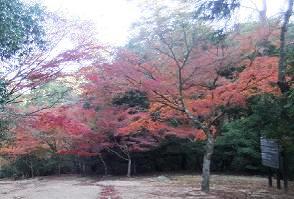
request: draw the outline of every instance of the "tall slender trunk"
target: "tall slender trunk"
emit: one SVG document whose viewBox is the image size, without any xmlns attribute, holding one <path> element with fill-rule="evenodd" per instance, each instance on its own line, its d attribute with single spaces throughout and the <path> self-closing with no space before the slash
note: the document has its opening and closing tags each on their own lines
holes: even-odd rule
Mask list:
<svg viewBox="0 0 294 199">
<path fill-rule="evenodd" d="M 80 158 L 79 158 L 78 162 L 79 174 L 82 175 L 82 164 Z"/>
<path fill-rule="evenodd" d="M 293 2 L 294 0 L 288 0 L 288 8 L 284 16 L 283 23 L 281 28 L 280 39 L 280 51 L 279 55 L 280 57 L 279 61 L 278 80 L 278 85 L 282 93 L 284 93 L 288 91 L 289 90 L 289 86 L 286 80 L 286 37 L 286 33 L 288 28 L 289 20 L 292 14 L 293 6 Z"/>
<path fill-rule="evenodd" d="M 128 164 L 127 177 L 131 177 L 131 171 L 132 161 L 130 155 L 128 155 Z"/>
<path fill-rule="evenodd" d="M 30 163 L 31 177 L 34 178 L 34 172 L 33 163 L 31 159 Z"/>
<path fill-rule="evenodd" d="M 99 153 L 99 158 L 103 165 L 104 169 L 104 175 L 107 176 L 108 174 L 108 170 L 106 162 L 104 160 L 102 155 L 100 154 Z"/>
<path fill-rule="evenodd" d="M 57 168 L 58 166 L 57 170 L 58 168 L 58 174 L 60 177 L 61 173 L 61 159 L 60 155 L 56 154 L 57 155 L 56 159 L 57 157 Z"/>
<path fill-rule="evenodd" d="M 61 173 L 61 164 L 62 163 L 58 162 L 58 174 L 60 177 Z"/>
<path fill-rule="evenodd" d="M 137 173 L 136 167 L 136 163 L 137 162 L 133 161 L 133 175 L 136 175 Z"/>
<path fill-rule="evenodd" d="M 86 174 L 86 165 L 84 161 L 82 164 L 82 169 L 84 177 Z"/>
<path fill-rule="evenodd" d="M 207 138 L 205 150 L 205 153 L 203 159 L 202 176 L 201 190 L 205 192 L 209 192 L 209 190 L 210 170 L 211 157 L 213 153 L 214 149 L 214 147 L 215 139 L 211 133 L 208 133 Z"/>
</svg>

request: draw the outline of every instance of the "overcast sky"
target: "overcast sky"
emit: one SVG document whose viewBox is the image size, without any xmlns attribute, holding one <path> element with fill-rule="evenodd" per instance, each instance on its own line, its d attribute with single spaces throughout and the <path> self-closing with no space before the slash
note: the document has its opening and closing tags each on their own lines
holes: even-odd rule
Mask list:
<svg viewBox="0 0 294 199">
<path fill-rule="evenodd" d="M 66 15 L 70 17 L 71 16 L 79 17 L 82 19 L 87 19 L 93 20 L 97 27 L 97 31 L 99 32 L 99 40 L 115 45 L 122 45 L 127 41 L 130 25 L 137 20 L 140 16 L 140 10 L 135 6 L 134 1 L 138 2 L 141 0 L 135 0 L 131 1 L 125 0 L 39 0 L 44 5 L 51 11 L 57 11 L 62 12 Z M 268 0 L 268 15 L 271 16 L 276 14 L 281 8 L 285 6 L 285 0 Z M 252 2 L 257 4 L 258 6 L 262 0 L 246 0 L 248 6 L 254 7 Z M 245 10 L 240 12 L 241 17 L 248 18 L 248 13 L 251 11 Z"/>
<path fill-rule="evenodd" d="M 139 9 L 133 4 L 129 3 L 125 0 L 42 0 L 42 4 L 46 5 L 49 10 L 62 12 L 68 16 L 76 16 L 84 20 L 93 20 L 96 24 L 99 35 L 99 40 L 110 43 L 110 44 L 119 45 L 125 43 L 127 39 L 128 34 L 128 30 L 130 26 L 140 15 Z"/>
</svg>

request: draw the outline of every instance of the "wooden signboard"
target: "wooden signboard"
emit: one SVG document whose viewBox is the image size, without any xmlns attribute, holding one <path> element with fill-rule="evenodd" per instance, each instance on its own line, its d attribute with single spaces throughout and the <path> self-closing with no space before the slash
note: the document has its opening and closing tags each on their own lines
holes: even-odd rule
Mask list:
<svg viewBox="0 0 294 199">
<path fill-rule="evenodd" d="M 266 166 L 273 168 L 278 169 L 280 168 L 280 151 L 281 153 L 280 147 L 276 140 L 272 139 L 268 139 L 261 137 L 260 139 L 261 147 L 261 151 L 262 163 L 265 167 Z"/>
<path fill-rule="evenodd" d="M 276 171 L 277 186 L 278 189 L 281 189 L 281 182 L 280 184 L 281 178 L 281 172 L 283 178 L 285 191 L 289 190 L 288 189 L 288 172 L 286 160 L 287 160 L 286 155 L 282 150 L 281 146 L 279 145 L 277 140 L 273 139 L 269 139 L 262 137 L 260 139 L 261 150 L 262 164 L 263 165 L 269 167 L 269 174 L 268 178 L 269 182 L 269 186 L 272 186 L 272 169 L 273 167 Z"/>
</svg>

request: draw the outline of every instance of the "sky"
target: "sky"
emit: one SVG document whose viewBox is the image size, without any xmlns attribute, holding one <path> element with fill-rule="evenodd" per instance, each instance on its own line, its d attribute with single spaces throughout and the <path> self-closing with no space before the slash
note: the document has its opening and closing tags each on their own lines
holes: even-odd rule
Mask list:
<svg viewBox="0 0 294 199">
<path fill-rule="evenodd" d="M 49 10 L 61 12 L 67 16 L 78 17 L 83 20 L 92 20 L 96 24 L 99 35 L 99 40 L 110 44 L 117 45 L 123 45 L 127 40 L 129 31 L 128 31 L 132 23 L 136 21 L 140 15 L 140 11 L 135 5 L 131 3 L 126 0 L 41 0 L 42 4 L 46 6 Z"/>
<path fill-rule="evenodd" d="M 65 15 L 69 17 L 78 17 L 83 20 L 92 20 L 96 24 L 99 40 L 108 44 L 117 46 L 125 44 L 128 39 L 129 31 L 130 26 L 141 16 L 140 10 L 134 2 L 140 2 L 140 0 L 71 0 L 39 0 L 42 4 L 46 6 L 50 11 L 56 11 L 61 12 Z M 268 8 L 268 16 L 273 16 L 282 9 L 285 5 L 286 0 L 267 0 Z M 255 3 L 257 6 L 261 5 L 261 0 L 244 0 L 248 6 L 253 7 Z M 246 19 L 250 19 L 251 16 L 248 16 L 248 10 L 243 8 L 240 12 L 240 17 Z"/>
</svg>

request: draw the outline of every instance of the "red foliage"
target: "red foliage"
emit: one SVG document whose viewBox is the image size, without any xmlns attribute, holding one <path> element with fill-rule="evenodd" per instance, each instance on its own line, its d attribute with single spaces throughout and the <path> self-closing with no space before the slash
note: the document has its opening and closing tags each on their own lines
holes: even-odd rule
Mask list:
<svg viewBox="0 0 294 199">
<path fill-rule="evenodd" d="M 17 129 L 13 129 L 13 131 L 15 134 L 14 140 L 13 144 L 11 144 L 1 148 L 0 150 L 0 154 L 4 155 L 13 156 L 18 156 L 32 153 L 33 152 L 42 147 L 42 145 L 40 141 L 31 134 L 29 134 L 27 133 L 27 129 L 21 128 L 15 128 Z"/>
<path fill-rule="evenodd" d="M 255 33 L 251 33 L 247 35 L 230 35 L 238 43 L 222 49 L 221 54 L 219 49 L 211 44 L 205 49 L 201 46 L 194 47 L 185 62 L 183 57 L 178 59 L 163 53 L 157 53 L 157 57 L 146 61 L 136 54 L 126 50 L 120 50 L 112 63 L 91 62 L 90 66 L 83 67 L 75 76 L 80 83 L 79 91 L 83 100 L 73 105 L 54 108 L 42 113 L 26 126 L 30 128 L 17 130 L 14 149 L 7 147 L 3 152 L 16 154 L 27 153 L 38 147 L 46 145 L 52 141 L 56 142 L 56 152 L 63 154 L 76 154 L 80 156 L 94 156 L 100 154 L 103 150 L 117 147 L 130 153 L 136 151 L 144 151 L 158 145 L 159 140 L 168 135 L 175 135 L 179 137 L 204 140 L 207 136 L 207 129 L 213 136 L 217 135 L 219 117 L 224 113 L 222 107 L 246 106 L 246 99 L 251 96 L 262 93 L 270 93 L 279 94 L 279 88 L 273 84 L 277 81 L 278 57 L 261 56 L 253 57 L 247 56 L 260 51 L 256 46 L 257 42 L 265 38 L 270 39 L 276 34 L 260 29 Z M 95 51 L 100 47 L 92 46 L 83 46 L 79 49 L 72 50 L 41 66 L 41 70 L 33 71 L 28 75 L 29 79 L 26 83 L 38 82 L 48 76 L 43 74 L 58 66 L 65 61 L 74 61 L 86 58 L 92 60 L 91 51 Z M 138 89 L 146 92 L 150 101 L 149 110 L 141 110 L 134 108 L 118 107 L 111 104 L 113 97 L 132 89 Z M 195 128 L 188 112 L 201 123 L 201 127 Z M 177 126 L 169 123 L 171 119 L 178 120 Z M 231 71 L 231 74 L 224 75 L 224 71 Z"/>
<path fill-rule="evenodd" d="M 126 91 L 131 88 L 135 88 L 143 90 L 147 92 L 151 102 L 150 108 L 148 112 L 135 119 L 129 117 L 126 126 L 120 127 L 118 131 L 121 135 L 127 135 L 139 131 L 143 128 L 147 129 L 151 132 L 161 133 L 163 129 L 168 133 L 174 132 L 179 136 L 192 136 L 191 124 L 185 124 L 176 128 L 172 128 L 165 124 L 169 118 L 182 118 L 182 120 L 189 120 L 184 112 L 180 98 L 184 99 L 186 109 L 196 117 L 201 117 L 201 123 L 209 128 L 211 133 L 216 135 L 217 127 L 215 126 L 218 116 L 222 114 L 220 107 L 225 106 L 246 106 L 246 99 L 250 96 L 267 92 L 279 94 L 279 90 L 274 84 L 277 80 L 278 57 L 259 56 L 253 59 L 249 57 L 242 58 L 244 54 L 253 54 L 260 51 L 256 46 L 258 42 L 271 39 L 275 37 L 275 31 L 269 32 L 259 28 L 256 32 L 246 35 L 232 35 L 231 37 L 237 41 L 237 44 L 224 48 L 222 53 L 215 47 L 211 45 L 208 50 L 204 50 L 200 47 L 195 47 L 181 69 L 177 66 L 183 63 L 182 59 L 173 57 L 163 53 L 159 53 L 158 57 L 151 60 L 145 61 L 140 58 L 136 54 L 123 50 L 118 53 L 118 58 L 113 64 L 101 65 L 90 71 L 99 70 L 103 71 L 98 78 L 91 77 L 88 81 L 91 89 L 86 93 L 96 97 L 100 95 L 97 90 L 101 91 L 96 85 L 106 87 L 115 94 Z M 230 67 L 240 67 L 240 72 L 234 71 L 228 78 L 220 73 Z M 150 116 L 158 110 L 160 114 L 160 119 L 155 120 Z M 193 133 L 197 138 L 202 139 L 205 137 L 202 133 Z M 179 80 L 179 69 L 182 72 Z M 178 91 L 180 85 L 183 91 Z"/>
</svg>

